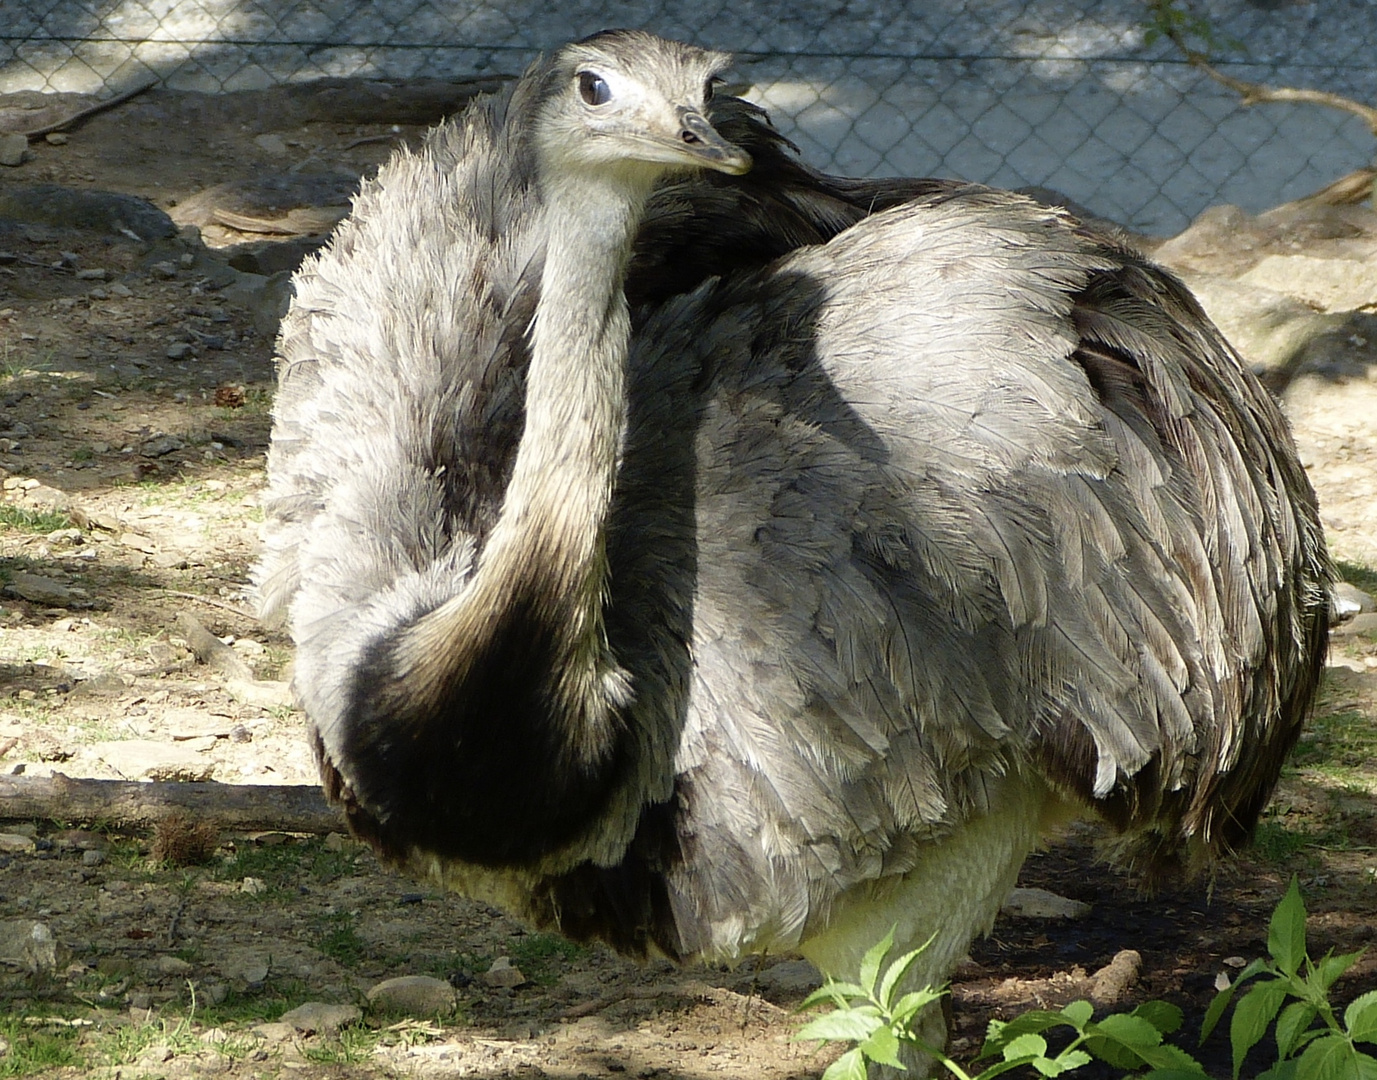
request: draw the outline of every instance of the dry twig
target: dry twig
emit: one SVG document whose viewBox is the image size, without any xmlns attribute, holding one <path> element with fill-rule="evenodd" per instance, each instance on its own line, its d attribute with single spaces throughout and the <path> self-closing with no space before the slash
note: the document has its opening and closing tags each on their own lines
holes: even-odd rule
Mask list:
<svg viewBox="0 0 1377 1080">
<path fill-rule="evenodd" d="M 150 89 L 160 82 L 155 76 L 109 99 L 96 103 L 48 125 L 20 133 L 30 140 L 40 138 L 49 134 L 61 131 L 91 116 L 115 107 Z"/>
</svg>

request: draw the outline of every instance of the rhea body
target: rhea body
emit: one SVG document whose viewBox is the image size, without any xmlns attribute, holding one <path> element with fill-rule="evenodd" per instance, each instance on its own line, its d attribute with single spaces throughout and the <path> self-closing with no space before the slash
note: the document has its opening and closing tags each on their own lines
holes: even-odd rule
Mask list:
<svg viewBox="0 0 1377 1080">
<path fill-rule="evenodd" d="M 613 32 L 564 47 L 531 69 L 506 100 L 477 106 L 383 168 L 325 252 L 302 268 L 281 339 L 261 587 L 268 615 L 287 614 L 298 649 L 295 679 L 331 794 L 356 830 L 395 862 L 568 934 L 685 959 L 797 948 L 840 975 L 894 923 L 910 944 L 937 935 L 913 977 L 939 981 L 992 917 L 1046 826 L 1070 813 L 1096 811 L 1118 830 L 1117 853 L 1149 874 L 1204 862 L 1247 837 L 1312 701 L 1325 642 L 1327 567 L 1314 500 L 1278 410 L 1175 278 L 1060 212 L 1007 193 L 947 182 L 846 182 L 797 166 L 750 106 L 706 96 L 723 57 L 635 32 Z"/>
</svg>

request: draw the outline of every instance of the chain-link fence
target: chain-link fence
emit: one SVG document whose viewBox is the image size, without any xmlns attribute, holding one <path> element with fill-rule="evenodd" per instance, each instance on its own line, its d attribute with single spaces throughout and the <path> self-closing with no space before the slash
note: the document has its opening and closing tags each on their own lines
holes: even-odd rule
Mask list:
<svg viewBox="0 0 1377 1080">
<path fill-rule="evenodd" d="M 951 175 L 1007 187 L 1048 186 L 1108 217 L 1145 232 L 1169 233 L 1212 202 L 1234 202 L 1254 210 L 1304 194 L 1373 159 L 1373 136 L 1357 118 L 1309 104 L 1240 107 L 1237 97 L 1182 61 L 1168 41 L 1145 45 L 1143 0 L 631 0 L 93 0 L 0 0 L 0 91 L 116 92 L 151 73 L 173 88 L 222 92 L 326 76 L 419 77 L 517 72 L 539 49 L 612 25 L 636 26 L 737 53 L 739 77 L 814 165 L 849 174 Z M 1197 5 L 1224 38 L 1246 47 L 1223 58 L 1230 73 L 1248 81 L 1315 87 L 1377 103 L 1377 0 L 1215 0 Z"/>
</svg>

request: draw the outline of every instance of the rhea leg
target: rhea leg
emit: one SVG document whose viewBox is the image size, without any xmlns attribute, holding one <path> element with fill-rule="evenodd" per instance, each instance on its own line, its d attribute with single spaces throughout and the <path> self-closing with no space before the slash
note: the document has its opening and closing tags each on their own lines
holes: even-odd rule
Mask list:
<svg viewBox="0 0 1377 1080">
<path fill-rule="evenodd" d="M 806 941 L 800 949 L 828 977 L 854 982 L 863 954 L 893 929 L 895 945 L 887 961 L 928 943 L 903 981 L 901 992 L 944 984 L 976 935 L 988 932 L 999 909 L 1013 887 L 1026 856 L 1037 845 L 1047 819 L 1057 816 L 1062 804 L 1038 777 L 1014 774 L 990 779 L 990 813 L 970 819 L 945 839 L 926 847 L 917 865 L 907 873 L 866 883 L 845 894 L 834 906 L 827 929 Z M 915 1034 L 932 1048 L 945 1051 L 949 1024 L 941 1006 L 929 1008 L 917 1019 Z M 936 1061 L 920 1051 L 901 1054 L 911 1080 L 929 1076 Z"/>
</svg>

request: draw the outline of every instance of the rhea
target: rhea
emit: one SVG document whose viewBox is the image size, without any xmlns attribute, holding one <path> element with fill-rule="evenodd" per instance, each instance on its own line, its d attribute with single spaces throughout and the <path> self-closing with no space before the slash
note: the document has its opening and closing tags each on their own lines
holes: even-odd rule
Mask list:
<svg viewBox="0 0 1377 1080">
<path fill-rule="evenodd" d="M 288 617 L 297 649 L 295 680 L 329 791 L 356 830 L 394 862 L 565 933 L 687 960 L 796 949 L 839 976 L 893 924 L 909 947 L 933 938 L 912 978 L 939 982 L 994 915 L 1028 853 L 1055 821 L 1090 811 L 1113 826 L 1115 854 L 1149 875 L 1203 865 L 1246 839 L 1311 706 L 1325 645 L 1328 568 L 1314 499 L 1279 410 L 1175 278 L 1060 211 L 1011 194 L 950 182 L 845 182 L 803 168 L 750 105 L 711 94 L 726 57 L 638 32 L 613 31 L 569 45 L 534 65 L 506 98 L 474 106 L 367 182 L 330 246 L 301 270 L 281 336 L 261 588 L 266 616 Z"/>
</svg>

